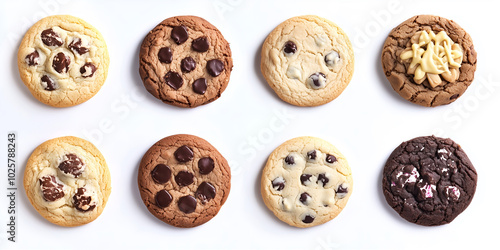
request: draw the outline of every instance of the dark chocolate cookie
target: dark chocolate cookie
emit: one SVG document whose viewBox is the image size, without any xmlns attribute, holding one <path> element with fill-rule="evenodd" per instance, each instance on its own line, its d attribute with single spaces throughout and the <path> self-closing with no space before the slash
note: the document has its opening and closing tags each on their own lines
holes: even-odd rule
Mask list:
<svg viewBox="0 0 500 250">
<path fill-rule="evenodd" d="M 384 168 L 382 184 L 384 195 L 389 205 L 402 217 L 410 222 L 426 226 L 440 225 L 449 223 L 465 210 L 470 203 L 476 190 L 477 176 L 476 170 L 465 153 L 460 146 L 450 139 L 445 139 L 432 136 L 419 137 L 403 143 L 392 152 Z"/>
<path fill-rule="evenodd" d="M 229 165 L 222 155 L 210 144 L 201 138 L 191 135 L 183 135 L 169 136 L 159 141 L 150 148 L 143 157 L 139 167 L 138 180 L 139 189 L 144 203 L 150 212 L 159 219 L 171 225 L 178 227 L 194 227 L 202 224 L 213 218 L 227 199 L 230 189 L 230 181 L 231 177 Z"/>
</svg>

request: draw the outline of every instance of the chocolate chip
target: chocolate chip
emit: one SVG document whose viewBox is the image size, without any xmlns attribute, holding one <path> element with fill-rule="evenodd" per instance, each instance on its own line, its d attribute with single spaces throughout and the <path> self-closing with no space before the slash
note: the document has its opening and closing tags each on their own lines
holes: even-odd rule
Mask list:
<svg viewBox="0 0 500 250">
<path fill-rule="evenodd" d="M 294 157 L 291 155 L 287 155 L 285 158 L 285 163 L 289 165 L 294 165 L 295 163 Z"/>
<path fill-rule="evenodd" d="M 187 162 L 193 159 L 194 155 L 194 154 L 191 148 L 185 145 L 180 147 L 173 153 L 178 162 Z"/>
<path fill-rule="evenodd" d="M 309 224 L 313 222 L 315 218 L 314 216 L 310 215 L 306 215 L 302 221 L 304 223 Z"/>
<path fill-rule="evenodd" d="M 348 191 L 348 189 L 347 185 L 343 184 L 342 184 L 338 186 L 336 192 L 336 196 L 341 199 L 343 198 L 347 195 Z"/>
<path fill-rule="evenodd" d="M 308 185 L 310 181 L 310 178 L 313 176 L 310 174 L 302 174 L 300 178 L 302 184 L 304 185 Z"/>
<path fill-rule="evenodd" d="M 45 89 L 43 90 L 52 91 L 57 90 L 58 86 L 49 76 L 45 75 L 43 75 L 41 79 L 42 87 Z"/>
<path fill-rule="evenodd" d="M 459 96 L 459 94 L 455 94 L 453 95 L 449 98 L 450 100 L 457 99 Z"/>
<path fill-rule="evenodd" d="M 317 156 L 317 154 L 316 150 L 312 150 L 308 152 L 307 151 L 307 156 L 309 160 L 315 160 Z"/>
<path fill-rule="evenodd" d="M 81 46 L 82 44 L 82 40 L 80 38 L 76 38 L 68 45 L 68 49 L 69 48 L 75 52 L 81 55 L 82 55 L 88 52 L 89 50 L 88 48 Z"/>
<path fill-rule="evenodd" d="M 212 158 L 208 157 L 204 157 L 199 160 L 198 163 L 199 172 L 203 175 L 209 174 L 214 168 L 214 162 Z"/>
<path fill-rule="evenodd" d="M 180 171 L 175 177 L 176 182 L 180 187 L 187 186 L 193 183 L 194 181 L 193 174 L 189 172 L 185 171 Z"/>
<path fill-rule="evenodd" d="M 285 185 L 285 181 L 282 177 L 278 177 L 276 178 L 272 181 L 272 185 L 275 190 L 280 191 L 284 189 Z"/>
<path fill-rule="evenodd" d="M 42 191 L 43 198 L 47 201 L 55 201 L 63 197 L 64 197 L 63 184 L 57 183 L 55 176 L 51 175 L 47 176 L 44 176 L 39 179 L 40 185 L 40 187 Z"/>
<path fill-rule="evenodd" d="M 41 36 L 42 41 L 45 45 L 50 46 L 61 46 L 63 43 L 63 41 L 60 36 L 51 29 L 47 29 L 47 30 L 42 31 Z"/>
<path fill-rule="evenodd" d="M 326 162 L 331 164 L 332 163 L 336 162 L 337 160 L 335 156 L 333 155 L 327 154 L 326 158 Z"/>
<path fill-rule="evenodd" d="M 166 190 L 160 190 L 155 196 L 155 201 L 157 206 L 161 208 L 164 208 L 169 206 L 173 199 L 170 193 Z"/>
<path fill-rule="evenodd" d="M 325 54 L 324 60 L 327 66 L 330 67 L 334 67 L 338 64 L 340 60 L 340 56 L 339 56 L 338 52 L 334 51 L 331 51 L 331 52 L 326 55 Z"/>
<path fill-rule="evenodd" d="M 66 56 L 63 52 L 59 52 L 53 59 L 53 63 L 52 65 L 55 71 L 59 73 L 65 73 L 68 71 L 71 61 L 70 57 Z"/>
<path fill-rule="evenodd" d="M 168 85 L 174 89 L 177 90 L 183 85 L 183 80 L 181 76 L 177 73 L 172 71 L 170 71 L 165 75 L 164 79 L 167 85 Z"/>
<path fill-rule="evenodd" d="M 201 183 L 196 192 L 196 197 L 204 204 L 215 197 L 216 193 L 216 191 L 215 187 L 211 184 L 207 182 L 202 182 L 204 183 Z"/>
<path fill-rule="evenodd" d="M 196 63 L 192 57 L 187 57 L 181 60 L 181 70 L 186 73 L 188 73 L 195 69 L 196 67 Z"/>
<path fill-rule="evenodd" d="M 92 77 L 97 69 L 95 65 L 93 63 L 89 62 L 87 62 L 80 68 L 80 72 L 84 78 Z"/>
<path fill-rule="evenodd" d="M 209 47 L 209 43 L 207 37 L 201 37 L 194 40 L 193 39 L 192 45 L 192 49 L 198 52 L 204 52 L 208 51 Z"/>
<path fill-rule="evenodd" d="M 35 66 L 39 64 L 40 62 L 40 58 L 39 53 L 36 49 L 35 51 L 29 54 L 25 57 L 25 62 L 30 66 Z"/>
<path fill-rule="evenodd" d="M 197 203 L 195 198 L 193 196 L 189 195 L 187 196 L 181 197 L 178 202 L 178 206 L 181 211 L 187 214 L 194 212 L 196 208 Z"/>
<path fill-rule="evenodd" d="M 153 170 L 151 173 L 152 179 L 157 183 L 161 184 L 165 183 L 169 181 L 171 177 L 171 171 L 170 167 L 164 164 L 158 164 Z"/>
<path fill-rule="evenodd" d="M 297 50 L 297 47 L 295 43 L 291 41 L 287 41 L 284 46 L 283 49 L 284 52 L 286 56 L 290 56 L 294 54 Z"/>
<path fill-rule="evenodd" d="M 326 174 L 323 173 L 318 175 L 317 184 L 320 184 L 320 181 L 323 187 L 329 182 L 329 178 L 326 177 Z"/>
<path fill-rule="evenodd" d="M 307 192 L 305 192 L 301 194 L 299 200 L 299 201 L 305 205 L 308 205 L 310 201 L 311 197 Z"/>
<path fill-rule="evenodd" d="M 323 73 L 319 72 L 318 72 L 309 76 L 309 77 L 307 80 L 308 84 L 314 89 L 319 89 L 325 87 L 326 83 L 326 77 Z"/>
<path fill-rule="evenodd" d="M 85 165 L 81 159 L 75 154 L 70 153 L 72 154 L 67 154 L 63 157 L 63 161 L 58 165 L 58 167 L 63 173 L 72 175 L 76 178 L 80 176 L 83 172 L 85 168 Z"/>
<path fill-rule="evenodd" d="M 205 78 L 201 78 L 194 81 L 192 87 L 193 87 L 193 91 L 198 94 L 202 94 L 201 95 L 205 93 L 207 88 L 207 82 Z"/>
<path fill-rule="evenodd" d="M 82 187 L 77 189 L 77 193 L 73 196 L 73 202 L 74 206 L 78 211 L 85 212 L 91 211 L 96 207 L 96 203 L 92 201 L 92 197 L 90 196 L 84 196 L 86 189 Z"/>
<path fill-rule="evenodd" d="M 218 59 L 208 60 L 206 68 L 208 72 L 211 76 L 215 77 L 219 76 L 224 69 L 224 63 Z"/>
<path fill-rule="evenodd" d="M 171 37 L 173 39 L 175 43 L 179 45 L 185 42 L 188 38 L 188 34 L 187 30 L 185 26 L 177 26 L 172 28 Z"/>
<path fill-rule="evenodd" d="M 160 62 L 169 64 L 171 63 L 173 59 L 173 55 L 171 49 L 168 47 L 164 47 L 160 49 L 158 53 L 158 58 Z"/>
</svg>

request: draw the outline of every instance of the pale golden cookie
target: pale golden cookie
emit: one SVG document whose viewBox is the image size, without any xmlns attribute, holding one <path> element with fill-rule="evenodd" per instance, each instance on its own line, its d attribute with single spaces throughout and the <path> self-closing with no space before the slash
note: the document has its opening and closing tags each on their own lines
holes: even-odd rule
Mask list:
<svg viewBox="0 0 500 250">
<path fill-rule="evenodd" d="M 28 160 L 24 174 L 24 187 L 28 198 L 35 209 L 47 220 L 55 224 L 69 227 L 82 225 L 93 221 L 102 213 L 111 191 L 111 184 L 110 173 L 104 158 L 97 148 L 88 141 L 75 137 L 68 136 L 48 140 L 37 147 Z"/>
</svg>

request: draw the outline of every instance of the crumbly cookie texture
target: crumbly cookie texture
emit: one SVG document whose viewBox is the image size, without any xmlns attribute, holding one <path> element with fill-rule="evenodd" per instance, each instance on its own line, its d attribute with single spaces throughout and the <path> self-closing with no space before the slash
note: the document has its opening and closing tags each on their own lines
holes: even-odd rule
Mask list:
<svg viewBox="0 0 500 250">
<path fill-rule="evenodd" d="M 266 165 L 263 170 L 261 180 L 261 195 L 266 205 L 279 219 L 292 226 L 304 228 L 319 225 L 329 221 L 336 217 L 344 208 L 352 192 L 353 182 L 351 170 L 344 156 L 331 144 L 321 139 L 313 137 L 298 137 L 284 143 L 274 150 L 269 157 Z"/>
<path fill-rule="evenodd" d="M 261 57 L 261 71 L 267 82 L 281 99 L 291 104 L 299 106 L 317 106 L 330 102 L 340 95 L 350 82 L 354 71 L 354 53 L 348 37 L 339 27 L 329 20 L 313 15 L 307 15 L 290 18 L 277 26 L 269 35 L 262 46 Z"/>
<path fill-rule="evenodd" d="M 111 191 L 111 182 L 110 173 L 104 158 L 95 146 L 88 141 L 75 137 L 68 136 L 48 140 L 37 147 L 28 160 L 24 174 L 24 187 L 28 198 L 35 209 L 47 220 L 55 224 L 68 227 L 78 226 L 92 222 L 101 214 L 106 204 Z"/>
<path fill-rule="evenodd" d="M 433 136 L 417 137 L 403 143 L 395 149 L 389 158 L 384 168 L 382 186 L 385 197 L 389 205 L 403 218 L 410 222 L 426 226 L 432 226 L 446 224 L 451 222 L 468 207 L 475 193 L 477 182 L 477 173 L 470 160 L 460 146 L 450 139 L 445 139 Z"/>
<path fill-rule="evenodd" d="M 442 17 L 429 15 L 419 15 L 406 20 L 391 31 L 383 47 L 381 59 L 384 72 L 394 90 L 402 97 L 411 102 L 422 106 L 433 107 L 452 103 L 463 94 L 473 81 L 477 60 L 477 56 L 471 36 L 455 22 Z M 427 61 L 428 66 L 423 68 L 421 63 Z M 424 56 L 423 60 L 416 60 L 420 55 Z M 438 35 L 437 39 L 432 37 L 432 33 Z M 414 48 L 411 57 L 408 51 Z M 436 53 L 432 54 L 433 49 Z"/>
<path fill-rule="evenodd" d="M 148 33 L 143 42 L 140 49 L 140 66 L 139 71 L 145 87 L 151 94 L 165 103 L 181 107 L 195 107 L 212 102 L 219 98 L 228 85 L 233 64 L 229 44 L 217 28 L 204 19 L 196 16 L 176 16 L 164 20 Z"/>
<path fill-rule="evenodd" d="M 173 226 L 186 228 L 198 226 L 207 222 L 217 215 L 221 207 L 225 202 L 229 194 L 231 177 L 229 165 L 225 159 L 213 146 L 203 139 L 192 135 L 180 134 L 164 138 L 153 145 L 145 154 L 140 164 L 138 176 L 138 185 L 143 202 L 151 213 L 159 219 Z"/>
<path fill-rule="evenodd" d="M 57 15 L 43 18 L 32 26 L 25 35 L 19 47 L 18 54 L 18 66 L 21 79 L 29 89 L 33 96 L 43 103 L 55 107 L 67 107 L 80 104 L 88 100 L 98 92 L 106 80 L 109 63 L 109 56 L 105 42 L 101 34 L 93 27 L 82 19 L 67 15 Z"/>
</svg>

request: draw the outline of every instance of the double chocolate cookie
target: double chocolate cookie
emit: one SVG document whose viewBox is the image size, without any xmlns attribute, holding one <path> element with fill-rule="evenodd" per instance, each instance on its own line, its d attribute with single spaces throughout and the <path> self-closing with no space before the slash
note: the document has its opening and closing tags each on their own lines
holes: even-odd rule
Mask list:
<svg viewBox="0 0 500 250">
<path fill-rule="evenodd" d="M 383 191 L 388 204 L 402 217 L 408 221 L 421 225 L 430 226 L 446 224 L 452 221 L 468 207 L 475 193 L 477 181 L 477 173 L 471 162 L 461 147 L 450 139 L 445 139 L 432 136 L 419 137 L 403 143 L 393 151 L 384 167 L 382 185 Z"/>
<path fill-rule="evenodd" d="M 210 144 L 201 138 L 191 135 L 180 134 L 167 137 L 157 142 L 146 152 L 140 164 L 138 176 L 138 184 L 141 196 L 145 205 L 152 214 L 164 222 L 177 227 L 194 227 L 205 223 L 211 219 L 217 214 L 227 198 L 230 190 L 230 181 L 231 177 L 229 165 L 223 156 Z"/>
<path fill-rule="evenodd" d="M 194 16 L 177 16 L 166 19 L 155 27 L 145 38 L 140 49 L 140 67 L 139 71 L 145 87 L 151 94 L 165 103 L 181 107 L 196 107 L 218 99 L 227 86 L 233 65 L 231 55 L 231 51 L 228 43 L 217 28 L 202 18 Z"/>
<path fill-rule="evenodd" d="M 402 97 L 411 102 L 424 106 L 431 107 L 448 104 L 454 101 L 462 95 L 473 81 L 476 68 L 477 56 L 471 37 L 455 22 L 442 17 L 427 15 L 420 15 L 411 18 L 402 23 L 391 31 L 383 47 L 381 60 L 384 72 L 394 90 Z"/>
<path fill-rule="evenodd" d="M 300 137 L 285 142 L 272 152 L 262 173 L 261 182 L 261 193 L 265 204 L 279 219 L 290 225 L 303 228 L 322 224 L 335 218 L 344 208 L 352 192 L 353 183 L 351 170 L 344 156 L 331 144 L 321 139 L 312 137 Z"/>
</svg>

